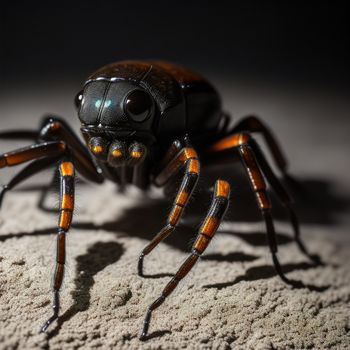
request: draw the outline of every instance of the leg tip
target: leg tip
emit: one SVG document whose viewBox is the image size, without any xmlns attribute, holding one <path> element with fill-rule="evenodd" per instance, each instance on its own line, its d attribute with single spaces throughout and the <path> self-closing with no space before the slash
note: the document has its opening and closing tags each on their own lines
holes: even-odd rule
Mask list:
<svg viewBox="0 0 350 350">
<path fill-rule="evenodd" d="M 40 327 L 39 334 L 44 333 L 47 331 L 49 324 L 45 323 L 41 328 Z"/>
<path fill-rule="evenodd" d="M 321 266 L 325 266 L 325 264 L 322 260 L 319 255 L 315 254 L 311 254 L 310 257 L 310 258 L 316 265 Z"/>
<path fill-rule="evenodd" d="M 139 256 L 138 265 L 138 269 L 137 267 L 138 274 L 140 277 L 144 277 L 143 270 L 143 265 L 144 255 L 143 253 Z"/>
<path fill-rule="evenodd" d="M 8 188 L 6 185 L 4 186 L 0 189 L 0 208 L 1 208 L 4 196 L 8 189 Z"/>
<path fill-rule="evenodd" d="M 54 315 L 49 319 L 47 320 L 41 328 L 39 333 L 45 333 L 50 325 L 56 320 L 58 319 L 58 315 Z"/>
<path fill-rule="evenodd" d="M 143 331 L 139 337 L 139 340 L 142 341 L 148 340 L 147 339 L 147 333 L 144 332 Z"/>
<path fill-rule="evenodd" d="M 307 287 L 303 282 L 296 280 L 289 280 L 289 284 L 294 288 L 299 289 L 307 288 Z"/>
</svg>

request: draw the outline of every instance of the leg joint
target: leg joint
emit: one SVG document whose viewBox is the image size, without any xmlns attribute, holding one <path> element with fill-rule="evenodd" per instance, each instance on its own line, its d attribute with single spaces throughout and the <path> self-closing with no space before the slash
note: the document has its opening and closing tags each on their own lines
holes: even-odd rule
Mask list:
<svg viewBox="0 0 350 350">
<path fill-rule="evenodd" d="M 191 254 L 197 257 L 200 257 L 201 255 L 201 253 L 196 249 L 192 249 Z"/>
</svg>

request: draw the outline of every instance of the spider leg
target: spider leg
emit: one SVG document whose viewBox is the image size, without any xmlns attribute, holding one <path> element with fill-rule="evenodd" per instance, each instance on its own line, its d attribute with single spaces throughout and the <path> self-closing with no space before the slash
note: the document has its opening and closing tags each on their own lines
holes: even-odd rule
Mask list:
<svg viewBox="0 0 350 350">
<path fill-rule="evenodd" d="M 260 119 L 255 116 L 248 116 L 240 121 L 237 125 L 233 127 L 232 133 L 237 133 L 246 131 L 249 132 L 258 132 L 262 133 L 269 148 L 272 154 L 276 164 L 278 168 L 279 168 L 283 175 L 287 175 L 287 168 L 288 164 L 285 156 L 284 155 L 280 146 L 272 132 Z"/>
<path fill-rule="evenodd" d="M 6 167 L 15 166 L 26 162 L 32 160 L 37 159 L 43 157 L 63 155 L 66 151 L 66 144 L 61 141 L 50 141 L 36 144 L 19 149 L 0 155 L 0 169 Z"/>
<path fill-rule="evenodd" d="M 309 253 L 306 247 L 302 241 L 300 235 L 300 230 L 298 218 L 293 208 L 291 198 L 279 179 L 276 176 L 267 161 L 262 151 L 259 146 L 253 138 L 249 142 L 250 147 L 251 147 L 258 162 L 265 176 L 272 188 L 275 192 L 287 210 L 288 210 L 294 233 L 294 239 L 301 252 L 310 259 L 317 264 L 323 264 L 323 263 L 318 255 L 314 255 Z"/>
<path fill-rule="evenodd" d="M 41 329 L 41 332 L 45 332 L 51 323 L 58 318 L 60 305 L 59 292 L 63 279 L 64 274 L 66 242 L 66 235 L 71 225 L 74 207 L 74 165 L 68 158 L 61 161 L 59 168 L 60 174 L 60 209 L 57 239 L 56 267 L 54 275 L 54 280 L 53 291 L 54 295 L 53 306 L 53 314 L 44 324 Z"/>
<path fill-rule="evenodd" d="M 284 274 L 278 259 L 277 254 L 278 248 L 276 240 L 276 235 L 271 212 L 271 203 L 267 195 L 266 186 L 262 173 L 256 161 L 255 156 L 250 146 L 246 144 L 239 145 L 239 152 L 245 166 L 252 188 L 255 193 L 258 204 L 265 222 L 267 232 L 267 236 L 273 262 L 277 273 L 284 282 L 298 288 L 304 285 L 301 282 L 288 279 Z"/>
<path fill-rule="evenodd" d="M 138 272 L 139 276 L 143 276 L 143 265 L 144 257 L 150 253 L 156 246 L 173 232 L 176 227 L 196 185 L 199 175 L 200 165 L 196 151 L 191 147 L 183 147 L 176 155 L 159 173 L 156 177 L 154 181 L 156 185 L 160 186 L 167 182 L 181 167 L 185 167 L 185 172 L 171 211 L 167 219 L 167 223 L 151 241 L 142 251 L 139 257 L 138 264 Z M 174 148 L 169 151 L 175 153 Z M 168 155 L 165 156 L 169 159 Z"/>
<path fill-rule="evenodd" d="M 140 336 L 140 340 L 146 340 L 153 311 L 163 304 L 167 297 L 172 293 L 179 283 L 189 272 L 210 243 L 210 241 L 216 232 L 227 209 L 228 205 L 228 200 L 230 192 L 230 186 L 226 181 L 220 180 L 216 181 L 213 199 L 210 208 L 206 217 L 202 224 L 195 242 L 193 245 L 191 253 L 189 256 L 180 267 L 175 275 L 168 283 L 163 290 L 160 297 L 158 298 L 148 307 L 144 321 L 142 332 Z"/>
<path fill-rule="evenodd" d="M 103 181 L 103 177 L 93 161 L 86 147 L 68 124 L 64 120 L 57 117 L 47 116 L 49 117 L 44 117 L 39 131 L 27 130 L 20 130 L 0 131 L 0 139 L 15 139 L 13 138 L 39 140 L 38 143 L 57 141 L 63 141 L 67 146 L 71 152 L 78 171 L 86 178 L 93 182 L 102 183 Z M 0 169 L 2 166 L 2 162 L 0 157 Z"/>
<path fill-rule="evenodd" d="M 0 191 L 0 209 L 3 201 L 4 196 L 8 191 L 13 189 L 13 188 L 33 175 L 56 163 L 62 156 L 46 157 L 38 159 L 33 161 L 18 173 L 5 185 L 4 185 Z"/>
<path fill-rule="evenodd" d="M 0 193 L 0 207 L 4 195 L 8 190 L 32 175 L 41 170 L 40 167 L 47 167 L 51 164 L 50 160 L 46 160 L 45 158 L 65 153 L 69 150 L 77 166 L 77 170 L 81 172 L 85 177 L 91 181 L 99 183 L 103 182 L 103 178 L 93 162 L 89 153 L 71 128 L 62 120 L 56 117 L 48 117 L 43 120 L 40 132 L 28 130 L 19 130 L 0 132 L 0 137 L 9 138 L 27 138 L 40 139 L 39 143 L 15 151 L 0 155 L 0 167 L 16 165 L 31 160 L 38 158 L 43 158 L 34 162 L 24 169 L 8 184 L 4 186 Z M 39 207 L 44 209 L 43 202 L 48 191 L 44 189 L 39 200 Z"/>
<path fill-rule="evenodd" d="M 51 179 L 50 183 L 43 187 L 43 188 L 40 192 L 40 196 L 37 204 L 38 208 L 42 210 L 43 211 L 52 213 L 57 211 L 56 210 L 55 208 L 51 208 L 45 205 L 45 202 L 47 197 L 50 192 L 50 191 L 59 180 L 59 171 L 56 166 L 56 168 Z"/>
<path fill-rule="evenodd" d="M 234 149 L 238 150 L 239 155 L 246 170 L 252 189 L 256 196 L 257 202 L 266 226 L 267 238 L 275 269 L 277 273 L 284 282 L 298 288 L 304 287 L 303 282 L 288 279 L 284 274 L 278 259 L 277 254 L 278 249 L 275 230 L 271 212 L 271 203 L 267 193 L 266 184 L 263 175 L 257 162 L 253 150 L 249 144 L 251 137 L 248 133 L 239 133 L 224 138 L 210 146 L 208 154 L 209 159 L 214 156 L 219 159 L 220 155 L 220 152 L 226 162 L 228 158 L 227 158 Z"/>
<path fill-rule="evenodd" d="M 34 130 L 10 130 L 8 131 L 0 131 L 0 139 L 9 140 L 18 139 L 22 139 L 35 140 L 38 138 L 39 134 L 39 132 Z"/>
<path fill-rule="evenodd" d="M 99 170 L 94 163 L 90 154 L 86 146 L 83 144 L 75 133 L 65 121 L 57 117 L 46 117 L 43 121 L 40 133 L 40 138 L 44 140 L 61 140 L 65 142 L 71 153 L 78 172 L 84 176 L 88 180 L 98 183 L 102 183 L 104 179 Z"/>
</svg>

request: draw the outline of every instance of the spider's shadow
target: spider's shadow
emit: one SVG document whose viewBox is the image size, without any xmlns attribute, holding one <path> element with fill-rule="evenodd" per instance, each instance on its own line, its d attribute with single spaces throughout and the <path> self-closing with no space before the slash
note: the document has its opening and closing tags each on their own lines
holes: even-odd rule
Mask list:
<svg viewBox="0 0 350 350">
<path fill-rule="evenodd" d="M 242 281 L 255 281 L 263 279 L 268 279 L 272 277 L 276 276 L 276 272 L 273 266 L 265 265 L 260 266 L 255 266 L 247 269 L 244 275 L 238 276 L 231 282 L 227 282 L 214 284 L 209 284 L 202 287 L 205 288 L 212 288 L 221 289 L 229 287 L 234 285 Z M 290 264 L 284 264 L 283 269 L 284 273 L 288 273 L 297 270 L 306 270 L 317 267 L 317 265 L 309 263 L 303 262 L 302 263 Z M 309 284 L 301 284 L 300 288 L 307 288 L 312 291 L 322 292 L 327 290 L 331 286 L 317 286 Z"/>
<path fill-rule="evenodd" d="M 94 284 L 94 276 L 108 266 L 119 260 L 125 250 L 122 245 L 114 241 L 108 242 L 98 242 L 91 246 L 86 253 L 81 255 L 76 258 L 77 264 L 76 270 L 77 272 L 74 280 L 75 288 L 71 293 L 73 298 L 73 305 L 63 314 L 58 318 L 56 327 L 52 331 L 48 333 L 48 337 L 51 338 L 58 334 L 64 322 L 68 321 L 78 313 L 88 310 L 90 303 L 90 297 L 91 299 L 90 291 Z"/>
</svg>

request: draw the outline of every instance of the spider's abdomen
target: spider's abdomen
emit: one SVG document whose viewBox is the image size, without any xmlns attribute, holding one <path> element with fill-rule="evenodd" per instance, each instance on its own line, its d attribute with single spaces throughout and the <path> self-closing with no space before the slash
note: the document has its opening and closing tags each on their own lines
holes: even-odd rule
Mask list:
<svg viewBox="0 0 350 350">
<path fill-rule="evenodd" d="M 186 68 L 172 63 L 161 61 L 157 61 L 153 63 L 159 67 L 172 77 L 177 83 L 180 86 L 183 97 L 185 108 L 182 121 L 186 131 L 190 133 L 200 133 L 204 131 L 212 130 L 216 129 L 221 117 L 221 100 L 215 88 L 206 80 L 200 75 Z M 170 119 L 164 120 L 164 124 L 169 124 L 171 128 Z M 165 129 L 168 125 L 164 125 Z"/>
</svg>

